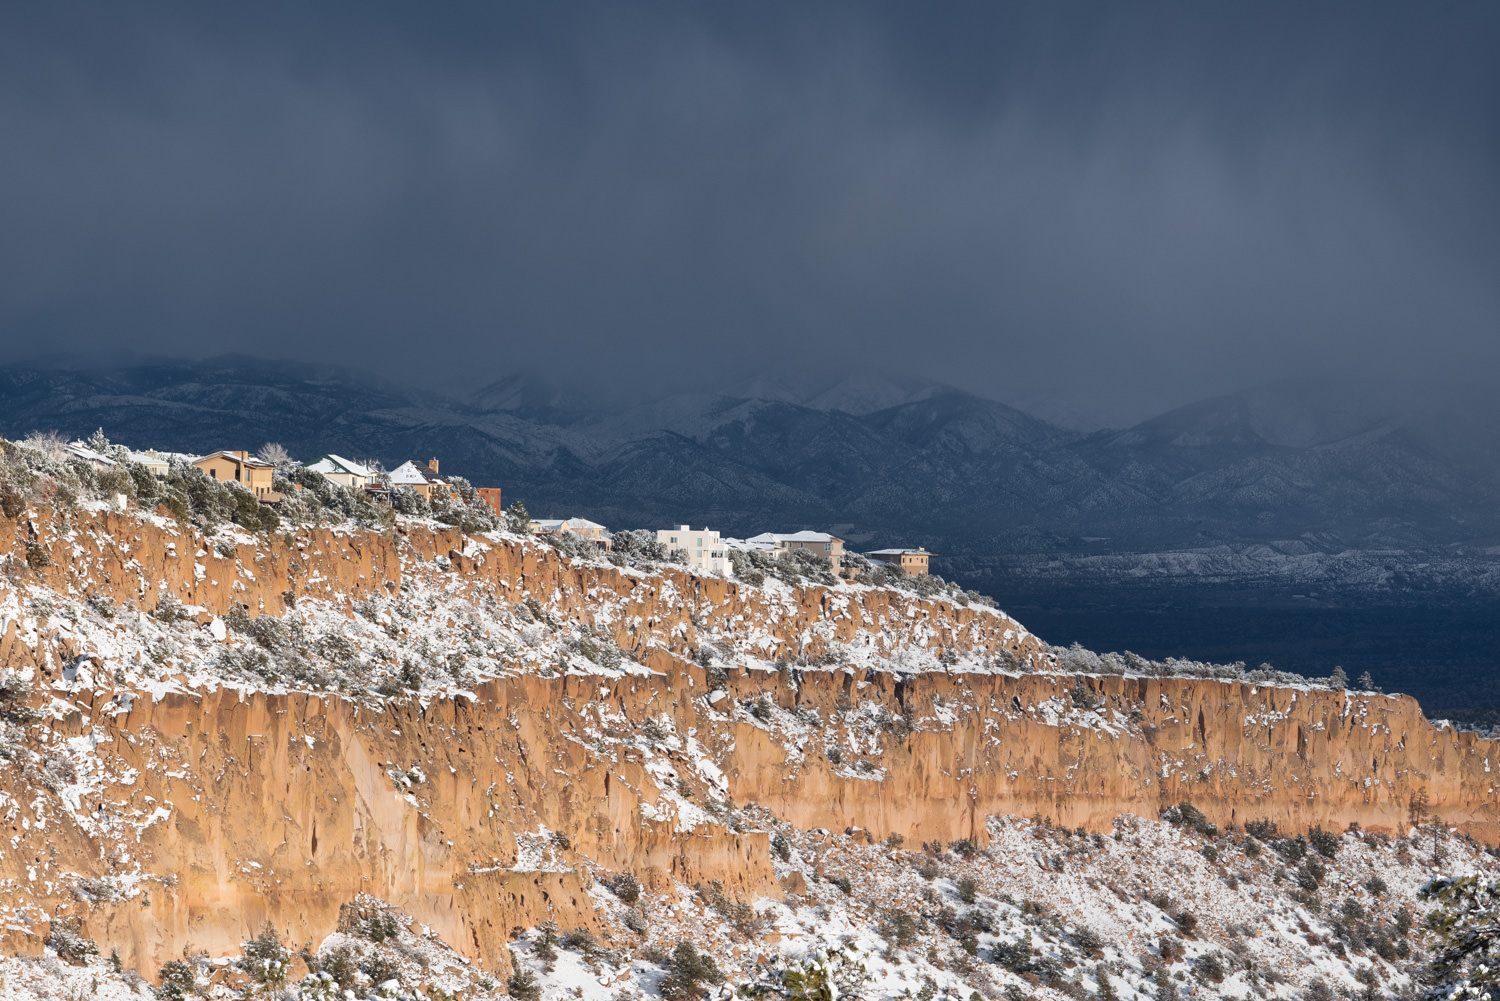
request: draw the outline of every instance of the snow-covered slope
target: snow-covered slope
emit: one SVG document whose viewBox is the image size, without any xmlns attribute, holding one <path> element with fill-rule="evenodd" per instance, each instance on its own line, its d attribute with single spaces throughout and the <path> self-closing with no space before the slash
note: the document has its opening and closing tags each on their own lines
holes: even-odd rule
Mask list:
<svg viewBox="0 0 1500 1001">
<path fill-rule="evenodd" d="M 786 997 L 827 976 L 845 998 L 1169 997 L 1298 998 L 1317 976 L 1331 987 L 1400 995 L 1422 961 L 1420 885 L 1438 873 L 1494 872 L 1494 859 L 1467 833 L 1497 831 L 1492 742 L 1431 727 L 1407 698 L 1256 682 L 1124 674 L 1055 676 L 1051 653 L 1005 614 L 949 591 L 929 596 L 853 583 L 744 582 L 663 565 L 628 566 L 568 556 L 530 540 L 401 518 L 390 532 L 310 524 L 255 537 L 223 525 L 207 535 L 161 516 L 96 506 L 0 517 L 0 824 L 1 998 L 144 997 L 142 973 L 167 996 L 346 998 L 680 998 L 738 991 Z"/>
<path fill-rule="evenodd" d="M 682 942 L 714 962 L 702 986 L 710 995 L 790 996 L 798 984 L 830 982 L 844 998 L 1116 998 L 1158 1001 L 1164 997 L 1293 999 L 1305 997 L 1320 983 L 1336 996 L 1410 997 L 1423 959 L 1421 927 L 1428 909 L 1415 892 L 1438 873 L 1496 874 L 1495 860 L 1464 839 L 1419 837 L 1392 839 L 1351 832 L 1324 843 L 1331 855 L 1293 866 L 1285 858 L 1295 840 L 1261 841 L 1241 830 L 1215 834 L 1137 817 L 1119 817 L 1111 834 L 1086 833 L 1010 816 L 990 821 L 988 846 L 871 844 L 861 834 L 795 830 L 752 807 L 742 821 L 773 829 L 785 856 L 774 863 L 781 890 L 749 899 L 716 886 L 675 883 L 652 889 L 593 866 L 584 871 L 597 921 L 592 927 L 519 929 L 512 948 L 514 971 L 491 971 L 456 953 L 435 931 L 373 897 L 354 900 L 340 930 L 285 957 L 285 996 L 303 1001 L 333 1001 L 366 996 L 397 999 L 528 997 L 528 985 L 543 998 L 619 1001 L 671 995 Z M 153 996 L 136 970 L 117 970 L 105 956 L 62 961 L 50 947 L 41 957 L 0 957 L 0 992 L 13 1001 L 60 1001 L 83 996 L 122 1001 Z M 191 954 L 183 965 L 203 996 L 220 1000 L 275 996 L 278 986 L 257 980 L 257 963 L 238 950 L 228 955 Z"/>
</svg>

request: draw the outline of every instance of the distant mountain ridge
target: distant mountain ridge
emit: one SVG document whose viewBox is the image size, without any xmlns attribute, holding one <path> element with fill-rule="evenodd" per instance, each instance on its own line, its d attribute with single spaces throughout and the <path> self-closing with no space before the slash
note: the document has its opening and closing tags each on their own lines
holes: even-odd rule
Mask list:
<svg viewBox="0 0 1500 1001">
<path fill-rule="evenodd" d="M 679 393 L 633 402 L 608 402 L 534 376 L 509 376 L 461 400 L 395 385 L 346 369 L 230 356 L 197 362 L 146 360 L 121 366 L 14 365 L 0 370 L 0 433 L 10 437 L 43 428 L 84 436 L 96 427 L 133 446 L 205 451 L 279 441 L 296 455 L 338 454 L 396 462 L 434 456 L 477 483 L 498 485 L 536 513 L 579 514 L 618 527 L 707 522 L 731 534 L 834 527 L 857 545 L 923 545 L 949 558 L 944 572 L 982 576 L 999 563 L 1015 574 L 1066 564 L 1109 568 L 1115 574 L 1204 560 L 1161 560 L 1161 553 L 1229 551 L 1239 559 L 1287 561 L 1286 567 L 1343 564 L 1307 560 L 1308 553 L 1379 552 L 1484 561 L 1500 554 L 1500 440 L 1492 421 L 1403 409 L 1399 401 L 1292 383 L 1184 406 L 1125 430 L 1086 432 L 1062 428 L 995 401 L 935 383 L 861 375 L 823 379 L 760 377 L 715 393 Z"/>
</svg>

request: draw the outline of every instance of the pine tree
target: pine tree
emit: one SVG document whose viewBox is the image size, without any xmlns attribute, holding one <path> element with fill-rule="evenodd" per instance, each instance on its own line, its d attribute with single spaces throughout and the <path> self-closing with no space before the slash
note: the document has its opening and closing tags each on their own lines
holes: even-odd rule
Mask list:
<svg viewBox="0 0 1500 1001">
<path fill-rule="evenodd" d="M 268 921 L 256 937 L 245 943 L 245 955 L 250 974 L 259 981 L 277 988 L 286 982 L 290 957 L 273 925 Z"/>
<path fill-rule="evenodd" d="M 543 922 L 539 929 L 540 934 L 533 950 L 535 956 L 549 963 L 557 959 L 556 945 L 558 941 L 557 927 L 554 921 Z"/>
<path fill-rule="evenodd" d="M 539 1001 L 542 993 L 540 985 L 535 974 L 520 963 L 514 952 L 510 952 L 512 971 L 507 981 L 507 993 L 517 1001 Z"/>
<path fill-rule="evenodd" d="M 668 974 L 658 983 L 658 990 L 661 996 L 669 1001 L 699 1001 L 707 996 L 711 987 L 723 984 L 725 979 L 712 957 L 695 949 L 692 944 L 684 941 L 678 943 L 666 964 Z"/>
<path fill-rule="evenodd" d="M 1454 879 L 1444 878 L 1433 881 L 1419 891 L 1419 898 L 1439 905 L 1428 918 L 1428 929 L 1436 942 L 1425 978 L 1433 987 L 1428 997 L 1445 998 L 1477 998 L 1490 993 L 1500 979 L 1500 937 L 1494 916 L 1500 903 L 1500 886 L 1471 875 Z"/>
<path fill-rule="evenodd" d="M 1349 680 L 1345 671 L 1341 666 L 1336 666 L 1328 679 L 1329 687 L 1335 691 L 1348 689 Z"/>
<path fill-rule="evenodd" d="M 1165 966 L 1159 966 L 1156 971 L 1153 978 L 1156 994 L 1156 1001 L 1178 1001 L 1178 993 L 1177 988 Z"/>
<path fill-rule="evenodd" d="M 1098 988 L 1097 997 L 1099 1001 L 1118 1001 L 1118 994 L 1109 977 L 1105 964 L 1101 963 L 1096 966 L 1095 973 L 1095 978 Z"/>
<path fill-rule="evenodd" d="M 529 534 L 530 515 L 522 502 L 516 501 L 506 509 L 506 530 L 520 534 Z"/>
<path fill-rule="evenodd" d="M 1309 984 L 1303 995 L 1303 1001 L 1334 1001 L 1335 996 L 1333 991 L 1322 978 L 1314 978 Z"/>
</svg>

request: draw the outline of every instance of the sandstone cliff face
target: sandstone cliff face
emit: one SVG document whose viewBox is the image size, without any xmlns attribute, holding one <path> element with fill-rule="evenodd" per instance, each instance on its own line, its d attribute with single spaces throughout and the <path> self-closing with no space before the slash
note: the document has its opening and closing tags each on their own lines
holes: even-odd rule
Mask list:
<svg viewBox="0 0 1500 1001">
<path fill-rule="evenodd" d="M 734 808 L 756 802 L 801 828 L 862 829 L 874 837 L 984 841 L 987 815 L 1037 814 L 1103 831 L 1119 813 L 1149 815 L 1187 799 L 1220 824 L 1266 816 L 1287 826 L 1403 828 L 1414 796 L 1425 794 L 1431 812 L 1483 839 L 1500 839 L 1493 742 L 1431 728 L 1412 700 L 1190 680 L 985 673 L 971 666 L 1005 651 L 1009 663 L 1041 663 L 1042 647 L 1015 623 L 988 610 L 863 589 L 764 590 L 672 570 L 656 576 L 558 560 L 548 549 L 413 526 L 401 537 L 307 531 L 225 555 L 189 532 L 116 515 L 76 516 L 70 528 L 36 515 L 0 526 L 0 542 L 33 568 L 13 569 L 4 589 L 154 606 L 161 582 L 207 618 L 243 604 L 260 614 L 284 614 L 289 597 L 342 608 L 361 598 L 410 588 L 424 594 L 500 595 L 591 626 L 634 654 L 640 666 L 607 672 L 542 673 L 518 669 L 458 693 L 364 703 L 346 695 L 116 681 L 105 648 L 84 629 L 18 612 L 5 622 L 0 651 L 8 667 L 32 666 L 51 692 L 50 714 L 28 728 L 26 765 L 0 771 L 0 880 L 10 947 L 35 949 L 48 920 L 71 913 L 128 964 L 151 970 L 186 947 L 227 953 L 268 919 L 296 942 L 320 939 L 336 926 L 339 906 L 363 891 L 402 908 L 469 955 L 500 967 L 513 931 L 552 918 L 564 927 L 593 926 L 592 874 L 628 869 L 655 886 L 719 881 L 743 897 L 776 892 L 764 830 L 741 829 Z M 757 654 L 711 675 L 686 654 L 732 635 Z M 970 670 L 938 670 L 934 653 L 951 654 Z M 872 656 L 841 664 L 836 654 L 853 649 Z"/>
<path fill-rule="evenodd" d="M 1189 800 L 1220 825 L 1267 817 L 1288 828 L 1360 826 L 1387 831 L 1405 830 L 1413 798 L 1425 792 L 1432 813 L 1480 838 L 1500 840 L 1494 768 L 1500 765 L 1494 741 L 1434 729 L 1411 698 L 1272 688 L 1194 679 L 926 674 L 898 680 L 889 675 L 805 679 L 797 701 L 825 708 L 852 695 L 878 702 L 893 713 L 923 722 L 921 732 L 881 740 L 881 780 L 846 777 L 817 766 L 797 771 L 796 782 L 786 782 L 775 739 L 762 731 L 738 735 L 734 768 L 745 795 L 800 826 L 861 827 L 880 835 L 981 839 L 986 815 L 1042 815 L 1069 826 L 1103 830 L 1121 813 L 1150 816 L 1175 803 Z M 1073 706 L 1074 689 L 1086 695 L 1093 709 Z"/>
<path fill-rule="evenodd" d="M 74 599 L 103 598 L 150 614 L 167 594 L 210 615 L 223 615 L 237 604 L 253 615 L 280 614 L 301 597 L 347 606 L 373 594 L 393 593 L 413 579 L 440 588 L 540 604 L 549 616 L 587 624 L 640 657 L 697 649 L 704 636 L 719 631 L 750 638 L 759 659 L 816 659 L 857 646 L 884 656 L 915 648 L 934 655 L 957 651 L 982 658 L 1007 654 L 1023 663 L 1041 658 L 1042 645 L 1014 621 L 989 609 L 915 597 L 908 593 L 847 586 L 761 589 L 668 566 L 653 575 L 561 558 L 550 548 L 503 537 L 476 539 L 449 528 L 411 525 L 389 535 L 307 527 L 246 542 L 207 540 L 197 530 L 159 518 L 147 522 L 124 512 L 74 513 L 66 519 L 34 510 L 11 522 L 0 517 L 0 556 L 16 575 Z M 0 656 L 17 663 L 62 664 L 81 653 L 66 630 L 41 638 L 42 651 L 17 639 L 25 624 L 13 618 L 0 624 Z"/>
</svg>

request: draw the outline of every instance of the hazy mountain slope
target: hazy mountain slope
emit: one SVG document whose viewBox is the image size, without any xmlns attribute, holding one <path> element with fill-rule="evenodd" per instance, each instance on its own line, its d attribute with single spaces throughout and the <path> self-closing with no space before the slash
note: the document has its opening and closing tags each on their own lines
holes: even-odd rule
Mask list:
<svg viewBox="0 0 1500 1001">
<path fill-rule="evenodd" d="M 259 444 L 270 438 L 313 449 L 320 439 L 358 440 L 351 430 L 368 423 L 381 424 L 384 411 L 414 405 L 421 396 L 347 370 L 228 356 L 198 363 L 152 362 L 121 369 L 36 368 L 10 367 L 0 370 L 0 433 L 14 438 L 32 430 L 56 429 L 77 436 L 103 425 L 134 446 L 206 451 L 227 446 L 226 439 Z"/>
<path fill-rule="evenodd" d="M 1325 406 L 1312 386 L 1295 393 L 1280 389 L 1238 394 L 1181 408 L 1128 430 L 1091 437 L 1074 449 L 1082 459 L 1119 488 L 1134 489 L 1156 509 L 1101 524 L 1152 545 L 1181 543 L 1196 534 L 1222 541 L 1275 540 L 1329 532 L 1322 544 L 1377 548 L 1431 546 L 1494 537 L 1495 473 L 1500 457 L 1494 438 L 1451 418 L 1374 406 Z"/>
<path fill-rule="evenodd" d="M 395 462 L 433 456 L 477 482 L 496 484 L 540 513 L 589 515 L 617 526 L 708 522 L 734 533 L 833 525 L 857 542 L 921 544 L 958 558 L 976 574 L 983 562 L 1004 557 L 1012 572 L 1027 573 L 1036 560 L 1109 555 L 1113 574 L 1123 564 L 1158 573 L 1162 560 L 1136 561 L 1132 555 L 1224 550 L 1271 573 L 1310 553 L 1401 550 L 1427 554 L 1461 546 L 1471 553 L 1500 543 L 1500 440 L 1489 423 L 1402 400 L 1310 384 L 1292 384 L 1195 403 L 1122 431 L 1085 433 L 1059 428 L 1000 403 L 915 380 L 761 378 L 738 388 L 767 394 L 760 398 L 697 392 L 619 402 L 533 376 L 509 376 L 462 401 L 395 387 L 347 370 L 229 357 L 200 362 L 152 362 L 99 370 L 15 366 L 0 371 L 0 434 L 52 427 L 80 436 L 99 426 L 131 445 L 205 451 L 277 440 L 301 456 L 331 451 Z M 903 402 L 868 411 L 885 398 Z"/>
</svg>

